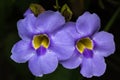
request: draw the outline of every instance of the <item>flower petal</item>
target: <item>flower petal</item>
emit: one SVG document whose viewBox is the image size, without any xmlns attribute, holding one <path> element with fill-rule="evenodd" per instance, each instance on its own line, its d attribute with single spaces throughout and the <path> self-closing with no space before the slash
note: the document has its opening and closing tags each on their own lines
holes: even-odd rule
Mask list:
<svg viewBox="0 0 120 80">
<path fill-rule="evenodd" d="M 62 31 L 67 32 L 68 35 L 72 35 L 71 36 L 74 40 L 75 41 L 79 39 L 80 37 L 81 39 L 81 33 L 80 35 L 78 31 L 77 33 L 76 26 L 77 25 L 73 22 L 68 22 L 64 25 L 64 29 L 63 27 Z"/>
<path fill-rule="evenodd" d="M 41 63 L 40 57 L 39 57 L 36 55 L 34 56 L 30 59 L 28 65 L 29 63 L 29 68 L 33 75 L 40 77 L 44 76 L 43 75 L 43 73 Z"/>
<path fill-rule="evenodd" d="M 97 33 L 93 36 L 94 43 L 95 41 L 95 46 L 94 53 L 99 54 L 106 57 L 112 54 L 113 52 L 114 54 L 115 48 L 114 38 L 112 34 L 102 31 Z"/>
<path fill-rule="evenodd" d="M 52 46 L 51 47 L 50 49 L 55 52 L 59 60 L 65 60 L 71 57 L 74 51 L 74 47 L 70 46 L 58 45 L 57 44 Z"/>
<path fill-rule="evenodd" d="M 56 67 L 57 69 L 58 64 L 58 60 L 56 55 L 54 55 L 56 54 L 50 51 L 48 51 L 48 53 L 47 51 L 45 55 L 41 55 L 41 56 L 36 55 L 32 58 L 30 59 L 29 63 L 29 67 L 30 71 L 34 74 L 33 75 L 41 77 L 39 76 L 42 76 L 44 74 L 53 73 L 51 72 L 55 71 Z"/>
<path fill-rule="evenodd" d="M 63 66 L 64 67 L 68 69 L 74 69 L 78 67 L 78 65 L 79 67 L 82 61 L 82 56 L 81 58 L 80 54 L 74 52 L 72 56 L 68 59 L 60 62 Z"/>
<path fill-rule="evenodd" d="M 33 14 L 31 10 L 30 9 L 29 7 L 25 12 L 24 14 L 24 18 L 25 17 L 30 14 Z"/>
<path fill-rule="evenodd" d="M 71 36 L 72 32 L 70 33 L 69 34 L 70 30 L 69 32 L 70 28 L 64 28 L 60 30 L 55 34 L 51 37 L 52 42 L 50 47 L 52 51 L 53 50 L 57 55 L 59 60 L 63 60 L 67 59 L 71 56 L 72 56 L 73 53 L 75 48 L 74 46 L 75 42 L 75 40 L 72 36 L 72 34 Z M 66 25 L 65 27 L 67 27 Z M 71 27 L 70 25 L 69 27 Z M 73 25 L 72 27 L 74 27 Z"/>
<path fill-rule="evenodd" d="M 22 40 L 18 42 L 13 46 L 11 53 L 12 52 L 11 58 L 13 58 L 11 59 L 18 63 L 24 63 L 30 59 L 34 54 L 35 53 L 33 49 L 33 48 L 30 47 L 30 42 L 28 41 L 24 41 Z"/>
<path fill-rule="evenodd" d="M 30 14 L 28 15 L 23 19 L 19 20 L 17 23 L 18 32 L 20 37 L 24 40 L 28 40 L 32 38 L 33 34 L 35 34 L 36 30 L 35 31 L 35 26 L 36 16 L 35 18 L 34 14 Z"/>
<path fill-rule="evenodd" d="M 95 56 L 92 58 L 84 58 L 82 64 L 80 73 L 85 77 L 90 78 L 94 76 L 99 76 L 103 75 L 104 71 L 105 73 L 106 65 L 104 59 L 105 58 L 97 55 L 93 55 Z"/>
<path fill-rule="evenodd" d="M 93 76 L 92 63 L 91 65 L 92 61 L 91 58 L 83 58 L 83 62 L 82 63 L 80 72 L 84 77 L 91 78 Z"/>
<path fill-rule="evenodd" d="M 40 14 L 37 19 L 36 25 L 36 29 L 39 31 L 48 32 L 46 33 L 51 32 L 52 32 L 57 29 L 61 27 L 65 22 L 64 17 L 58 12 L 49 11 L 45 11 L 45 12 Z"/>
<path fill-rule="evenodd" d="M 100 27 L 100 19 L 99 18 L 95 13 L 91 14 L 88 12 L 86 12 L 78 18 L 76 24 L 77 31 L 84 37 L 85 36 L 90 36 L 94 33 L 98 31 Z"/>
<path fill-rule="evenodd" d="M 100 55 L 94 55 L 93 60 L 93 75 L 98 76 L 98 77 L 104 74 L 104 73 L 106 69 L 106 64 L 103 56 L 102 58 Z"/>
<path fill-rule="evenodd" d="M 73 39 L 76 38 L 80 35 L 76 32 L 74 31 L 76 31 L 75 28 L 75 23 L 69 23 L 67 24 L 61 29 L 54 34 L 52 36 L 52 42 L 57 44 L 70 45 L 74 45 L 75 42 L 73 41 L 77 41 Z M 75 33 L 75 34 L 74 35 L 74 33 Z"/>
<path fill-rule="evenodd" d="M 58 61 L 57 57 L 55 53 L 51 51 L 49 51 L 45 54 L 47 55 L 43 55 L 41 58 L 41 62 L 42 68 L 44 74 L 53 73 L 51 72 L 55 71 L 55 69 L 56 69 L 58 65 Z"/>
</svg>

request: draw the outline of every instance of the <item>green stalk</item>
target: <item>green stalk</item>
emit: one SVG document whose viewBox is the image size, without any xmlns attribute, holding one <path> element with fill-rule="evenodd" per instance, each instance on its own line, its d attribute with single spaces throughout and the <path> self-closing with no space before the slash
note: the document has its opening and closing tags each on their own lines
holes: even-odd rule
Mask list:
<svg viewBox="0 0 120 80">
<path fill-rule="evenodd" d="M 105 31 L 109 31 L 109 30 L 117 17 L 120 12 L 120 6 L 115 12 L 112 17 L 108 23 L 105 27 L 104 29 Z"/>
<path fill-rule="evenodd" d="M 59 7 L 58 0 L 56 0 L 56 8 L 59 12 Z"/>
</svg>

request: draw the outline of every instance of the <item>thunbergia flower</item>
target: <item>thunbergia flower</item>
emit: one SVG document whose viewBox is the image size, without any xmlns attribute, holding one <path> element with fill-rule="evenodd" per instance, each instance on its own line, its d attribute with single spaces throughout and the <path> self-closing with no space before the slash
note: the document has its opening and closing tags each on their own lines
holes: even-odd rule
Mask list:
<svg viewBox="0 0 120 80">
<path fill-rule="evenodd" d="M 28 66 L 33 75 L 40 77 L 44 75 L 45 74 L 52 73 L 56 69 L 58 65 L 58 61 L 60 60 L 64 60 L 69 58 L 72 54 L 73 48 L 69 45 L 72 45 L 69 43 L 65 45 L 61 45 L 64 43 L 67 43 L 67 40 L 63 38 L 65 40 L 58 40 L 60 39 L 59 37 L 63 35 L 64 34 L 62 34 L 58 36 L 55 35 L 56 32 L 60 32 L 59 31 L 65 23 L 64 17 L 57 11 L 57 12 L 50 11 L 46 11 L 42 13 L 36 17 L 30 10 L 26 10 L 28 11 L 24 14 L 25 18 L 18 21 L 17 23 L 18 33 L 21 39 L 20 41 L 19 41 L 15 44 L 14 45 L 11 51 L 12 52 L 11 59 L 18 63 L 24 63 L 28 61 Z"/>
<path fill-rule="evenodd" d="M 70 44 L 74 44 L 74 46 L 73 55 L 68 59 L 64 61 L 61 61 L 61 63 L 65 68 L 72 69 L 76 68 L 80 66 L 81 68 L 80 72 L 84 77 L 91 78 L 93 76 L 102 76 L 106 69 L 106 64 L 104 58 L 114 53 L 115 49 L 114 39 L 113 35 L 107 32 L 103 31 L 98 32 L 98 31 L 100 27 L 100 19 L 95 13 L 91 14 L 88 12 L 86 12 L 78 18 L 76 22 L 77 23 L 72 22 L 66 23 L 65 28 L 63 32 L 65 33 L 64 36 L 67 32 L 67 34 L 72 35 L 68 38 L 69 42 L 71 40 Z"/>
</svg>

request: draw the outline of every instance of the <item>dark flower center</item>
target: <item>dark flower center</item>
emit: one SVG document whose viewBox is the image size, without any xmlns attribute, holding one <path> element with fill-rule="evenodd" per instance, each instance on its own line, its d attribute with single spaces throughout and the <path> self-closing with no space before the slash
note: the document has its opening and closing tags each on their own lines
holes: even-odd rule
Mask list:
<svg viewBox="0 0 120 80">
<path fill-rule="evenodd" d="M 41 34 L 39 35 L 35 35 L 33 38 L 32 43 L 34 48 L 37 49 L 42 46 L 45 48 L 48 48 L 50 43 L 48 36 L 45 34 Z"/>
<path fill-rule="evenodd" d="M 77 41 L 76 46 L 77 50 L 82 54 L 86 48 L 87 49 L 92 50 L 93 48 L 93 43 L 91 39 L 87 37 L 88 38 L 84 38 Z"/>
</svg>

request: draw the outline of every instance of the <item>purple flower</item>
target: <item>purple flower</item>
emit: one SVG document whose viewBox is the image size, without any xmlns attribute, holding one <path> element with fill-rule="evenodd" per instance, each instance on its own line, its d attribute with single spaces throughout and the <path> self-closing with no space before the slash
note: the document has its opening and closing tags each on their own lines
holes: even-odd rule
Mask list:
<svg viewBox="0 0 120 80">
<path fill-rule="evenodd" d="M 65 68 L 72 69 L 76 68 L 80 66 L 81 68 L 80 72 L 84 77 L 91 78 L 93 76 L 102 76 L 106 69 L 106 64 L 104 58 L 112 54 L 115 50 L 115 46 L 113 38 L 113 35 L 107 32 L 103 31 L 98 32 L 98 31 L 100 27 L 100 20 L 98 16 L 94 13 L 95 14 L 90 14 L 89 12 L 85 12 L 84 14 L 77 19 L 76 23 L 72 22 L 66 23 L 64 31 L 64 33 L 66 33 L 70 35 L 69 39 L 68 37 L 68 42 L 69 40 L 71 44 L 75 44 L 74 45 L 73 55 L 68 59 L 64 61 L 61 61 L 61 63 Z"/>
<path fill-rule="evenodd" d="M 18 21 L 17 26 L 19 35 L 22 40 L 18 41 L 13 47 L 11 53 L 12 51 L 11 59 L 18 63 L 24 63 L 28 61 L 29 68 L 33 75 L 41 77 L 43 74 L 47 74 L 52 72 L 56 69 L 58 65 L 58 61 L 60 60 L 64 60 L 69 58 L 72 54 L 72 52 L 74 48 L 72 48 L 68 45 L 72 45 L 69 43 L 65 45 L 61 45 L 64 43 L 67 43 L 67 41 L 65 38 L 64 40 L 60 39 L 61 35 L 63 37 L 64 34 L 60 34 L 59 36 L 55 35 L 56 31 L 59 35 L 59 29 L 63 27 L 61 26 L 65 24 L 65 22 L 64 18 L 59 12 L 47 11 L 46 11 L 37 16 L 36 18 L 33 13 L 31 13 L 28 9 L 27 13 L 24 14 L 25 18 Z"/>
</svg>

